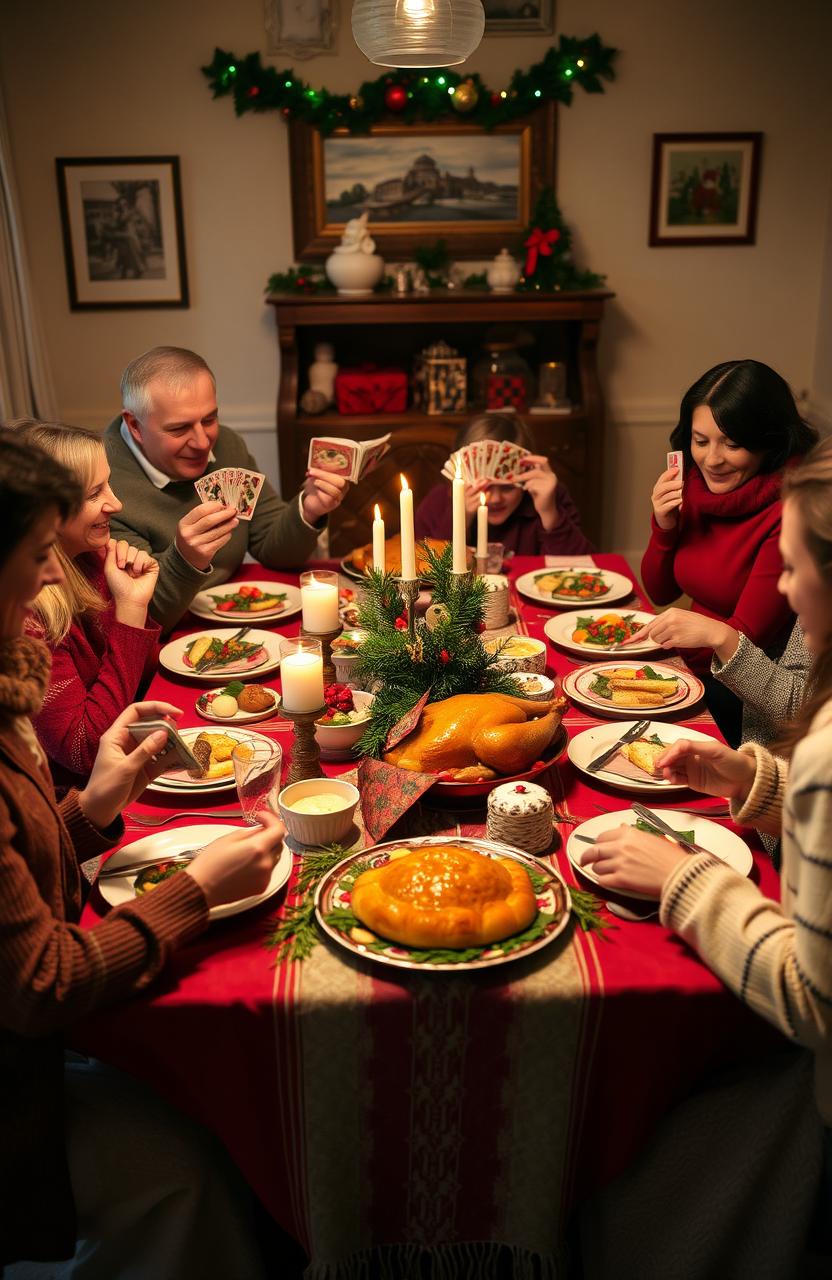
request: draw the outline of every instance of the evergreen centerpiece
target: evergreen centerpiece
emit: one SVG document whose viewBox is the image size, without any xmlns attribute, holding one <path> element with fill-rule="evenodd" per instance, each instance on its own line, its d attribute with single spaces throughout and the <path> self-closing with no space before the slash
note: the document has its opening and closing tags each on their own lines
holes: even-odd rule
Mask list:
<svg viewBox="0 0 832 1280">
<path fill-rule="evenodd" d="M 366 599 L 359 607 L 359 626 L 367 632 L 360 653 L 356 671 L 362 679 L 378 683 L 369 724 L 358 744 L 359 751 L 377 758 L 381 756 L 390 730 L 427 695 L 427 702 L 437 702 L 458 694 L 495 692 L 518 696 L 518 684 L 497 665 L 498 654 L 488 653 L 481 640 L 486 589 L 482 578 L 452 573 L 452 547 L 448 544 L 439 555 L 425 543 L 429 577 L 435 582 L 431 622 L 419 618 L 415 624 L 415 636 L 411 639 L 396 576 L 369 569 L 366 578 Z"/>
<path fill-rule="evenodd" d="M 517 290 L 551 292 L 595 289 L 603 286 L 606 276 L 576 267 L 572 256 L 570 231 L 561 213 L 552 188 L 548 187 L 542 190 L 537 200 L 531 222 L 523 236 L 523 245 L 526 253 L 524 273 L 517 286 Z"/>
</svg>

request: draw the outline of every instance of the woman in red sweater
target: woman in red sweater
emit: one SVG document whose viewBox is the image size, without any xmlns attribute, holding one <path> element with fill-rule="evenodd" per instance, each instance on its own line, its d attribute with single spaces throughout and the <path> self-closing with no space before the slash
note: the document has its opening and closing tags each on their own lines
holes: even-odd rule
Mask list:
<svg viewBox="0 0 832 1280">
<path fill-rule="evenodd" d="M 682 398 L 679 421 L 671 436 L 671 445 L 684 456 L 684 477 L 676 467 L 662 471 L 652 492 L 652 535 L 641 565 L 643 583 L 656 604 L 669 604 L 684 593 L 692 599 L 692 610 L 728 623 L 771 656 L 778 656 L 795 621 L 787 600 L 776 589 L 782 566 L 778 545 L 781 516 L 780 488 L 783 469 L 812 446 L 818 436 L 801 418 L 786 381 L 770 367 L 752 359 L 719 364 L 699 378 Z M 686 660 L 704 681 L 709 708 L 731 746 L 740 743 L 741 701 L 710 675 L 711 651 L 685 647 L 683 623 L 678 642 Z"/>
<path fill-rule="evenodd" d="M 79 511 L 62 525 L 57 550 L 64 581 L 44 588 L 36 602 L 31 633 L 45 640 L 52 652 L 52 670 L 42 709 L 35 722 L 37 734 L 48 756 L 56 784 L 61 788 L 82 783 L 90 773 L 102 733 L 135 697 L 154 672 L 160 627 L 146 615 L 158 575 L 158 564 L 146 552 L 110 538 L 109 519 L 123 507 L 109 486 L 110 469 L 100 437 L 90 432 L 57 424 L 27 423 L 23 429 L 24 438 L 68 469 L 83 488 L 84 501 Z"/>
</svg>

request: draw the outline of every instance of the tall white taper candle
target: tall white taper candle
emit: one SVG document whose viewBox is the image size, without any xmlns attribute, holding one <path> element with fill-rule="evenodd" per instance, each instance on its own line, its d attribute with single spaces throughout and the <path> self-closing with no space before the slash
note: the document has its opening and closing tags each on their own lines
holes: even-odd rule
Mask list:
<svg viewBox="0 0 832 1280">
<path fill-rule="evenodd" d="M 409 487 L 405 476 L 401 474 L 400 515 L 401 567 L 401 578 L 412 581 L 416 579 L 415 545 L 413 499 L 413 494 Z"/>
<path fill-rule="evenodd" d="M 452 487 L 452 543 L 453 547 L 452 568 L 453 573 L 465 573 L 467 569 L 466 532 L 465 483 L 458 465 Z"/>
<path fill-rule="evenodd" d="M 485 493 L 480 493 L 480 503 L 477 513 L 477 532 L 476 555 L 478 559 L 487 557 L 488 531 L 488 510 Z"/>
<path fill-rule="evenodd" d="M 385 525 L 380 513 L 379 505 L 377 503 L 374 508 L 374 519 L 372 529 L 373 559 L 373 566 L 376 571 L 384 573 L 386 569 L 385 540 Z"/>
</svg>

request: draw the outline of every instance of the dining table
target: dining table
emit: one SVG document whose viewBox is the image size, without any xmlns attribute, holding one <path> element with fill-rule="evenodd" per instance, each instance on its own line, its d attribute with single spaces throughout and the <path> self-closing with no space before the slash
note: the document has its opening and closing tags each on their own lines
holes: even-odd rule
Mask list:
<svg viewBox="0 0 832 1280">
<path fill-rule="evenodd" d="M 498 1274 L 500 1251 L 508 1248 L 528 1273 L 554 1274 L 572 1209 L 628 1167 L 669 1112 L 714 1073 L 753 1061 L 777 1042 L 775 1032 L 741 1003 L 682 940 L 652 919 L 624 920 L 604 904 L 627 902 L 595 887 L 601 929 L 583 930 L 574 916 L 561 936 L 533 954 L 479 971 L 440 972 L 394 969 L 348 951 L 323 935 L 305 959 L 279 959 L 268 942 L 278 920 L 296 902 L 300 851 L 285 889 L 254 909 L 211 924 L 203 935 L 174 954 L 153 987 L 74 1026 L 71 1045 L 133 1074 L 217 1134 L 270 1215 L 307 1251 L 313 1277 L 347 1280 L 365 1259 L 385 1257 L 391 1274 L 405 1274 L 410 1260 L 431 1250 L 451 1265 L 476 1258 L 475 1274 Z M 556 822 L 549 861 L 572 889 L 592 890 L 563 850 L 576 821 L 629 808 L 629 795 L 577 770 L 564 753 L 538 778 L 553 794 Z M 552 561 L 516 556 L 507 567 L 515 629 L 546 641 L 547 673 L 561 680 L 581 662 L 546 639 L 544 625 L 562 611 L 517 593 L 517 578 Z M 179 795 L 146 792 L 127 812 L 123 846 L 151 832 L 136 821 L 200 807 L 219 818 L 237 800 L 233 792 L 201 797 L 196 807 Z M 485 808 L 445 809 L 427 793 L 419 804 L 427 830 L 483 837 Z M 205 725 L 193 705 L 205 686 L 160 668 L 146 695 L 179 705 L 184 726 Z M 720 815 L 714 820 L 741 835 L 753 853 L 752 878 L 769 897 L 779 897 L 778 874 L 755 833 Z M 615 608 L 652 610 L 634 573 L 622 556 L 599 554 L 577 561 L 627 575 L 633 594 Z M 719 801 L 689 791 L 648 800 L 658 812 L 676 807 L 725 814 Z M 563 721 L 569 739 L 606 719 L 570 702 Z M 704 702 L 672 721 L 720 738 Z M 235 578 L 297 584 L 297 576 L 246 563 Z M 252 726 L 291 751 L 292 729 L 279 715 Z M 93 887 L 80 923 L 91 927 L 109 908 Z M 187 613 L 174 633 L 175 640 L 213 624 Z M 298 616 L 261 625 L 283 636 L 299 633 Z M 355 770 L 350 761 L 324 765 L 328 775 Z M 177 817 L 160 831 L 203 820 Z M 658 655 L 684 669 L 680 656 Z"/>
</svg>

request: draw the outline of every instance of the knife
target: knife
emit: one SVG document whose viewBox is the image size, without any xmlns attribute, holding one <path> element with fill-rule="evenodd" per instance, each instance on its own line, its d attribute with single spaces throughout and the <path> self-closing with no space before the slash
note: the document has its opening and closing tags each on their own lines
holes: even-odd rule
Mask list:
<svg viewBox="0 0 832 1280">
<path fill-rule="evenodd" d="M 126 865 L 120 865 L 109 870 L 107 863 L 98 874 L 95 880 L 127 876 L 138 873 L 148 868 L 170 862 L 176 862 L 189 863 L 201 850 L 192 850 L 173 855 Z"/>
<path fill-rule="evenodd" d="M 586 773 L 595 773 L 615 755 L 620 747 L 638 738 L 646 731 L 650 724 L 650 720 L 644 720 L 636 723 L 616 742 L 597 757 L 585 767 Z"/>
<path fill-rule="evenodd" d="M 709 854 L 716 857 L 710 851 L 687 839 L 663 820 L 657 813 L 634 801 L 631 805 L 632 811 L 640 818 L 658 830 L 671 839 L 681 847 L 689 852 L 697 854 Z"/>
</svg>

